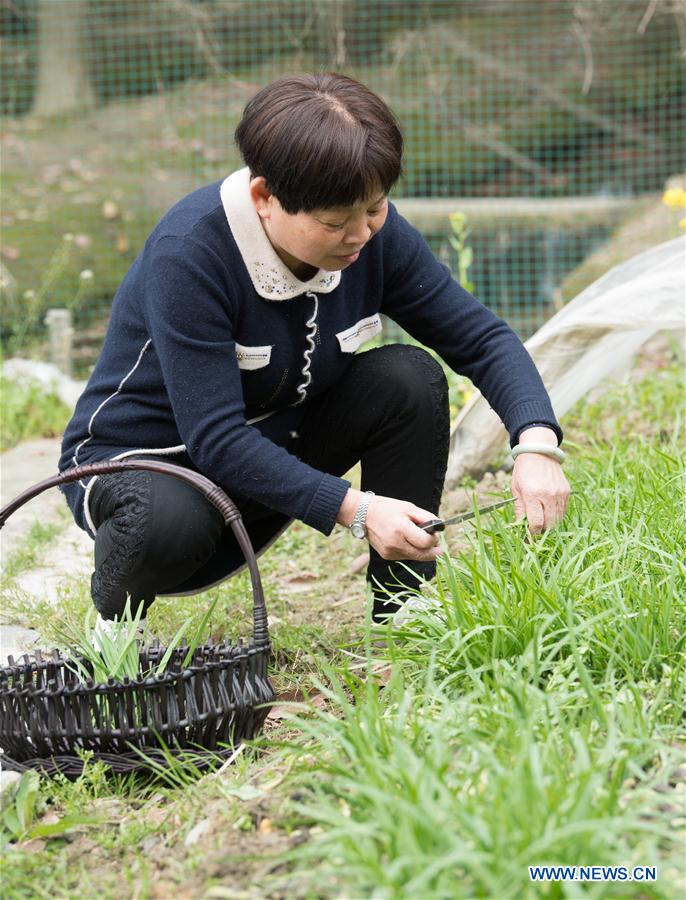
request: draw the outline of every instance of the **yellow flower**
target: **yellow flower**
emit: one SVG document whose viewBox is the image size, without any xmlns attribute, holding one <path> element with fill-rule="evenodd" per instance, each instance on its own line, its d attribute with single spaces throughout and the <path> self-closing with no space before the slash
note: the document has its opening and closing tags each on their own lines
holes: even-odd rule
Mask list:
<svg viewBox="0 0 686 900">
<path fill-rule="evenodd" d="M 678 222 L 679 227 L 686 230 L 686 217 L 685 217 Z"/>
<path fill-rule="evenodd" d="M 662 202 L 670 208 L 673 209 L 686 209 L 686 191 L 682 188 L 670 188 L 664 192 Z"/>
</svg>

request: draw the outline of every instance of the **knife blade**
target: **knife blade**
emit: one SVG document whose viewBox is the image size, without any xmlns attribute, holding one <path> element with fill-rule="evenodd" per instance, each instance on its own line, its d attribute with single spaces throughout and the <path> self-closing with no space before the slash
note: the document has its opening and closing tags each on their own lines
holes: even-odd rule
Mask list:
<svg viewBox="0 0 686 900">
<path fill-rule="evenodd" d="M 471 519 L 478 515 L 483 515 L 514 502 L 515 498 L 511 497 L 490 505 L 445 519 L 433 519 L 418 526 L 430 534 L 444 531 L 446 526 L 460 523 Z"/>
</svg>

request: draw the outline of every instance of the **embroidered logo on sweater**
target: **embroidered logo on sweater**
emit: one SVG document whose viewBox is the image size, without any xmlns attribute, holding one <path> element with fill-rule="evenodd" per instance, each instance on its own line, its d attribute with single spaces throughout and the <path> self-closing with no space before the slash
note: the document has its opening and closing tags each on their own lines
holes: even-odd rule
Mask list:
<svg viewBox="0 0 686 900">
<path fill-rule="evenodd" d="M 382 332 L 382 325 L 379 313 L 374 315 L 360 320 L 356 324 L 345 330 L 336 334 L 340 347 L 343 352 L 352 353 L 356 351 L 360 346 Z"/>
<path fill-rule="evenodd" d="M 247 346 L 235 342 L 236 353 L 236 357 L 239 369 L 244 370 L 255 370 L 266 366 L 270 363 L 271 355 L 272 345 L 260 346 Z"/>
</svg>

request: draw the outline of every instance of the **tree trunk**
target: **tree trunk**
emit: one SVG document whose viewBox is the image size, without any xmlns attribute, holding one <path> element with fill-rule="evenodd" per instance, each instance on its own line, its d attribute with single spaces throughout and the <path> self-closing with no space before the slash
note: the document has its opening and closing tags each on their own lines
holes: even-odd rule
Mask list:
<svg viewBox="0 0 686 900">
<path fill-rule="evenodd" d="M 93 107 L 95 103 L 95 93 L 88 74 L 82 44 L 83 26 L 87 11 L 87 0 L 38 0 L 37 8 L 38 30 L 38 82 L 32 113 L 41 116 L 67 113 Z"/>
</svg>

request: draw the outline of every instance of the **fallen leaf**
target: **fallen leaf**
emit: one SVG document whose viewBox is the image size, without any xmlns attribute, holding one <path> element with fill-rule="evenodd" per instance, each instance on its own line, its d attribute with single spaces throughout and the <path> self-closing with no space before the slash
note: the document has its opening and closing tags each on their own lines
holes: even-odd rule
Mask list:
<svg viewBox="0 0 686 900">
<path fill-rule="evenodd" d="M 389 682 L 392 674 L 392 665 L 380 662 L 378 663 L 374 663 L 371 668 L 372 673 L 378 681 L 385 685 Z"/>
<path fill-rule="evenodd" d="M 45 184 L 52 184 L 57 182 L 62 176 L 65 170 L 63 165 L 59 164 L 53 164 L 44 167 L 41 172 L 41 178 Z"/>
<path fill-rule="evenodd" d="M 43 816 L 39 821 L 41 825 L 51 825 L 56 824 L 61 821 L 61 816 L 54 811 L 50 811 Z"/>
<path fill-rule="evenodd" d="M 116 798 L 109 798 L 98 801 L 96 807 L 97 814 L 106 816 L 105 822 L 113 823 L 119 823 L 125 815 L 125 806 L 121 801 Z"/>
<path fill-rule="evenodd" d="M 298 691 L 293 692 L 287 692 L 277 698 L 283 702 L 272 706 L 269 711 L 267 718 L 270 719 L 282 720 L 296 712 L 289 704 L 291 703 L 300 702 L 308 704 L 318 709 L 323 709 L 326 705 L 326 698 L 320 693 L 316 693 L 307 698 Z"/>
<path fill-rule="evenodd" d="M 181 900 L 181 896 L 179 892 L 178 884 L 176 882 L 157 880 L 151 886 L 151 892 L 150 897 L 154 900 L 169 900 L 169 898 L 173 897 L 177 900 Z"/>
<path fill-rule="evenodd" d="M 82 836 L 69 845 L 66 851 L 68 858 L 71 860 L 98 852 L 99 844 L 91 838 Z"/>
<path fill-rule="evenodd" d="M 262 834 L 271 834 L 274 830 L 273 825 L 271 819 L 264 817 L 260 822 L 258 828 L 258 832 Z"/>
<path fill-rule="evenodd" d="M 41 852 L 45 849 L 46 841 L 39 839 L 34 839 L 20 843 L 16 845 L 23 850 L 30 852 Z"/>
<path fill-rule="evenodd" d="M 211 821 L 209 818 L 205 818 L 192 827 L 186 836 L 184 842 L 184 846 L 188 847 L 195 844 L 207 833 L 211 826 Z"/>
<path fill-rule="evenodd" d="M 126 235 L 122 233 L 117 235 L 116 244 L 116 249 L 120 254 L 124 254 L 128 252 L 130 247 L 129 241 Z"/>
<path fill-rule="evenodd" d="M 264 796 L 265 792 L 249 784 L 245 784 L 235 787 L 230 787 L 226 788 L 226 793 L 239 799 L 245 801 L 256 799 Z"/>
<path fill-rule="evenodd" d="M 304 693 L 298 688 L 282 692 L 284 693 L 278 694 L 278 700 L 283 703 L 292 702 L 300 702 L 304 700 Z"/>
<path fill-rule="evenodd" d="M 168 813 L 163 807 L 154 807 L 145 814 L 144 819 L 147 824 L 154 825 L 160 825 L 167 819 Z"/>
<path fill-rule="evenodd" d="M 318 576 L 314 572 L 304 571 L 292 576 L 289 576 L 285 579 L 287 583 L 294 583 L 307 582 L 311 581 L 316 580 Z"/>
<path fill-rule="evenodd" d="M 370 554 L 366 552 L 357 556 L 353 561 L 349 569 L 349 574 L 356 574 L 362 571 L 369 564 L 370 558 Z"/>
<path fill-rule="evenodd" d="M 102 210 L 102 214 L 105 219 L 109 220 L 113 220 L 119 218 L 120 212 L 118 205 L 112 201 L 108 201 L 103 202 Z"/>
<path fill-rule="evenodd" d="M 4 244 L 0 249 L 0 251 L 5 258 L 12 261 L 19 259 L 21 255 L 21 251 L 16 247 Z"/>
<path fill-rule="evenodd" d="M 141 852 L 145 855 L 149 855 L 163 840 L 157 835 L 151 835 L 144 839 L 140 846 Z"/>
<path fill-rule="evenodd" d="M 312 583 L 317 580 L 318 576 L 314 573 L 305 571 L 289 576 L 284 579 L 283 587 L 286 591 L 293 592 L 298 592 L 310 590 Z"/>
</svg>

